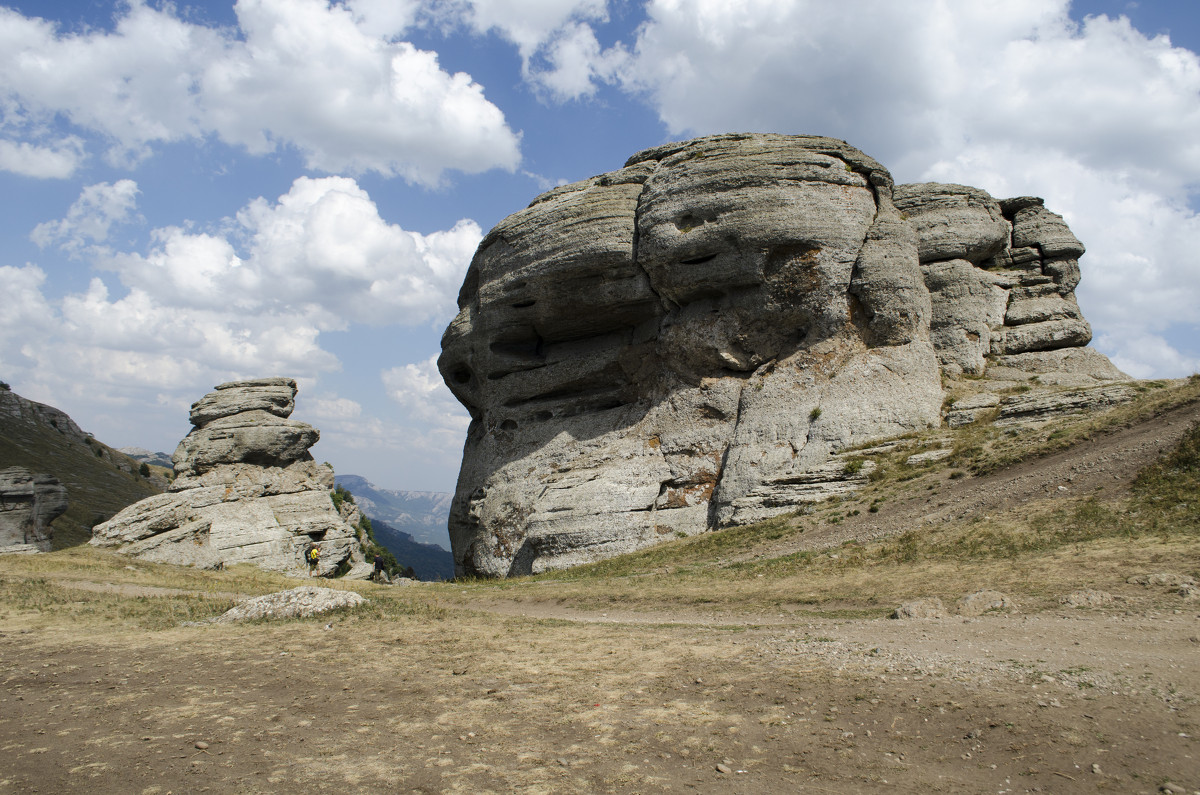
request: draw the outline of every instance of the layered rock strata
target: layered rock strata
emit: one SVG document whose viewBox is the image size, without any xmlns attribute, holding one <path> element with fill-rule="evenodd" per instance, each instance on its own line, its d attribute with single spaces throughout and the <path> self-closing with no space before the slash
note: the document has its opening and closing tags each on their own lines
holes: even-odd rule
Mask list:
<svg viewBox="0 0 1200 795">
<path fill-rule="evenodd" d="M 331 498 L 335 475 L 329 467 L 316 464 L 307 450 L 320 438 L 316 428 L 290 419 L 297 387 L 292 379 L 269 378 L 225 383 L 193 405 L 190 416 L 194 429 L 181 441 L 172 458 L 177 476 L 166 493 L 138 502 L 93 530 L 92 545 L 107 546 L 147 560 L 211 568 L 247 562 L 268 570 L 305 572 L 304 551 L 312 544 L 320 550 L 319 574 L 327 577 L 347 565 L 365 563 L 357 529 L 357 509 L 348 502 L 337 508 Z"/>
<path fill-rule="evenodd" d="M 866 477 L 842 452 L 865 442 L 940 425 L 944 375 L 981 374 L 997 356 L 1015 373 L 1036 367 L 1093 384 L 1122 376 L 1100 355 L 1079 353 L 1091 334 L 1073 298 L 1082 248 L 1060 219 L 1034 198 L 998 202 L 981 190 L 950 185 L 895 186 L 886 168 L 842 141 L 808 136 L 724 135 L 662 146 L 634 155 L 622 169 L 550 191 L 496 226 L 481 242 L 459 295 L 460 311 L 444 335 L 439 367 L 448 386 L 473 416 L 450 520 L 451 541 L 459 573 L 504 576 L 564 567 L 632 550 L 672 536 L 767 518 L 854 487 Z"/>
<path fill-rule="evenodd" d="M 51 522 L 68 510 L 67 490 L 56 478 L 45 474 L 35 474 L 21 467 L 0 468 L 0 553 L 23 552 L 48 552 L 51 548 L 52 535 Z"/>
</svg>

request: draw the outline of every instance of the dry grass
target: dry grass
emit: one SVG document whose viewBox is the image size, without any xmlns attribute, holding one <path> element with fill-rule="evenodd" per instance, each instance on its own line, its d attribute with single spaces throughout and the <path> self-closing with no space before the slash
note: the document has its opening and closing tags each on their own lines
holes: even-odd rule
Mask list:
<svg viewBox="0 0 1200 795">
<path fill-rule="evenodd" d="M 900 600 L 925 595 L 956 596 L 986 583 L 1047 605 L 1069 587 L 1120 585 L 1127 573 L 1169 558 L 1176 569 L 1200 573 L 1200 507 L 1193 496 L 1200 491 L 1200 431 L 1193 431 L 1174 456 L 1143 473 L 1129 499 L 1111 504 L 1084 497 L 1023 506 L 1020 510 L 961 523 L 921 527 L 892 538 L 820 552 L 801 552 L 742 562 L 729 562 L 746 549 L 765 542 L 790 539 L 856 511 L 925 487 L 923 477 L 945 473 L 946 463 L 906 468 L 902 460 L 942 436 L 912 437 L 885 462 L 887 474 L 854 500 L 816 506 L 811 513 L 671 541 L 640 552 L 554 574 L 498 581 L 464 581 L 389 589 L 362 582 L 322 581 L 324 586 L 357 590 L 372 597 L 372 607 L 358 610 L 356 622 L 410 616 L 440 619 L 446 605 L 467 606 L 478 599 L 565 605 L 580 609 L 619 609 L 666 613 L 676 609 L 715 614 L 752 614 L 785 608 L 827 615 L 882 615 Z M 43 555 L 0 558 L 0 611 L 40 611 L 154 628 L 218 614 L 235 594 L 248 596 L 286 589 L 307 581 L 243 566 L 215 572 L 153 564 L 85 546 Z M 963 438 L 978 451 L 974 462 L 982 466 L 1039 455 L 1103 430 L 1200 398 L 1200 378 L 1172 387 L 1150 388 L 1140 400 L 1097 417 L 1057 423 L 1032 434 L 1010 437 L 997 428 L 968 428 Z M 121 589 L 179 588 L 172 596 L 143 596 L 135 606 L 122 606 Z M 83 595 L 65 586 L 72 580 L 109 584 L 117 593 Z"/>
</svg>

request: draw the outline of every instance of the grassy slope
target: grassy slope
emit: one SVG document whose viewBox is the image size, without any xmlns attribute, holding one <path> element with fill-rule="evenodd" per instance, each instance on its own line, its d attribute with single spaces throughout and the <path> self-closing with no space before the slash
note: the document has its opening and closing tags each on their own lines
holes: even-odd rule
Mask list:
<svg viewBox="0 0 1200 795">
<path fill-rule="evenodd" d="M 833 616 L 883 616 L 903 600 L 927 595 L 952 599 L 986 586 L 1015 595 L 1025 610 L 1057 606 L 1059 597 L 1077 588 L 1090 587 L 1131 594 L 1142 592 L 1124 582 L 1131 573 L 1166 570 L 1200 576 L 1200 429 L 1193 428 L 1175 451 L 1144 470 L 1126 496 L 1101 501 L 1094 494 L 1025 504 L 1018 509 L 949 523 L 918 526 L 888 538 L 818 551 L 791 552 L 747 558 L 746 550 L 796 538 L 844 519 L 846 515 L 933 487 L 969 465 L 988 471 L 1063 448 L 1108 429 L 1140 423 L 1169 408 L 1200 401 L 1200 378 L 1188 382 L 1147 389 L 1137 402 L 1099 415 L 1053 423 L 1035 432 L 1014 435 L 1001 429 L 980 426 L 956 437 L 963 454 L 916 471 L 902 464 L 903 452 L 883 467 L 884 473 L 857 497 L 822 504 L 807 513 L 668 542 L 643 551 L 562 572 L 500 581 L 477 580 L 382 591 L 370 583 L 336 583 L 332 586 L 371 591 L 374 595 L 435 610 L 442 604 L 500 600 L 588 609 L 611 609 L 668 613 L 673 610 L 758 615 L 784 611 Z M 9 573 L 30 576 L 61 566 L 95 580 L 255 593 L 287 585 L 286 578 L 247 571 L 205 572 L 134 562 L 136 572 L 125 568 L 130 559 L 87 548 L 4 562 Z M 911 445 L 920 448 L 925 440 L 914 438 Z"/>
<path fill-rule="evenodd" d="M 136 501 L 161 492 L 161 488 L 138 474 L 139 462 L 95 440 L 83 441 L 48 425 L 34 422 L 5 422 L 0 427 L 0 466 L 21 466 L 33 472 L 51 474 L 66 486 L 70 505 L 67 512 L 52 523 L 54 548 L 58 549 L 83 543 L 91 538 L 90 528 Z"/>
</svg>

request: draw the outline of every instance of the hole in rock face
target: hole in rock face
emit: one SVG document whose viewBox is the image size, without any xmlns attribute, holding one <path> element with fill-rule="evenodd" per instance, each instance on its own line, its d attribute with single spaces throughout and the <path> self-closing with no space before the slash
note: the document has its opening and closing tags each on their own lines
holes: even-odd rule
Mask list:
<svg viewBox="0 0 1200 795">
<path fill-rule="evenodd" d="M 512 304 L 512 308 L 518 309 L 523 308 L 527 308 L 532 306 L 536 304 L 536 299 L 528 299 Z"/>
<path fill-rule="evenodd" d="M 700 265 L 711 261 L 718 256 L 714 253 L 688 259 L 681 260 L 680 264 L 685 265 Z"/>
<path fill-rule="evenodd" d="M 549 420 L 553 418 L 553 413 L 549 411 L 540 411 L 535 414 L 534 419 L 539 422 L 544 422 Z"/>
<path fill-rule="evenodd" d="M 454 370 L 452 374 L 452 380 L 458 384 L 467 384 L 471 379 L 471 371 L 465 367 L 461 367 Z"/>
<path fill-rule="evenodd" d="M 516 430 L 518 426 L 516 422 L 510 419 L 506 419 L 501 423 L 500 428 L 503 430 L 509 431 Z"/>
</svg>

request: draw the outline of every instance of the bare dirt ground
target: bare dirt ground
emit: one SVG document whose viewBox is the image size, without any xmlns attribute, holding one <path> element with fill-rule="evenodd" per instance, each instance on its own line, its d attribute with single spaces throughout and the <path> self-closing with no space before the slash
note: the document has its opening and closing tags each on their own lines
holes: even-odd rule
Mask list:
<svg viewBox="0 0 1200 795">
<path fill-rule="evenodd" d="M 1029 600 L 1012 613 L 918 621 L 836 617 L 796 604 L 735 609 L 571 601 L 554 582 L 507 589 L 477 584 L 362 585 L 358 590 L 383 608 L 302 621 L 146 629 L 122 617 L 113 600 L 130 599 L 151 608 L 168 599 L 232 599 L 238 582 L 218 579 L 203 592 L 127 572 L 100 556 L 87 572 L 30 569 L 30 563 L 0 558 L 0 711 L 0 792 L 186 793 L 199 792 L 765 792 L 1200 792 L 1200 602 L 1168 587 L 1128 584 L 1121 569 L 1079 578 L 1078 586 L 1104 587 L 1117 599 L 1104 607 L 1078 609 Z M 993 510 L 1009 510 L 1068 491 L 1119 495 L 1138 468 L 1172 445 L 1200 412 L 1195 404 L 986 477 L 939 481 L 936 492 L 889 501 L 885 510 L 796 538 L 771 541 L 747 554 L 761 557 Z M 1144 568 L 1196 575 L 1196 556 L 1153 538 L 1138 546 Z M 1038 560 L 1041 567 L 1066 566 L 1074 552 L 1070 547 Z"/>
</svg>

